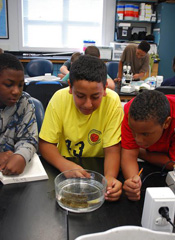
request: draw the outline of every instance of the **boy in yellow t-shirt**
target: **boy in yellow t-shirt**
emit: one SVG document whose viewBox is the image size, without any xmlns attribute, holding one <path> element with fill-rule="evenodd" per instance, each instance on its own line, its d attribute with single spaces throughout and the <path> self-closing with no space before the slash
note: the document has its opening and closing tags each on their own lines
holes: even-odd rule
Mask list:
<svg viewBox="0 0 175 240">
<path fill-rule="evenodd" d="M 39 136 L 40 140 L 39 145 L 42 156 L 50 163 L 62 172 L 71 169 L 82 169 L 81 160 L 83 158 L 90 157 L 104 158 L 104 174 L 107 180 L 108 184 L 106 195 L 106 199 L 112 201 L 118 200 L 121 194 L 122 184 L 116 178 L 118 174 L 120 165 L 120 152 L 121 130 L 121 124 L 123 117 L 123 111 L 119 97 L 114 91 L 106 88 L 107 86 L 106 78 L 107 74 L 106 65 L 98 58 L 86 55 L 81 57 L 71 65 L 69 87 L 57 91 L 51 99 L 46 111 L 41 131 Z M 80 160 L 80 162 L 68 160 L 71 157 Z M 84 174 L 86 177 L 87 173 L 84 169 Z M 99 165 L 102 164 L 99 159 Z"/>
</svg>

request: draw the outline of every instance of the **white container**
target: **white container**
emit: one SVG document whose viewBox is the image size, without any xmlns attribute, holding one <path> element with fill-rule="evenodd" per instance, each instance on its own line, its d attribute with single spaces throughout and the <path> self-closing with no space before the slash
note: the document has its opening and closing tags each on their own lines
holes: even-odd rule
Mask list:
<svg viewBox="0 0 175 240">
<path fill-rule="evenodd" d="M 142 11 L 141 9 L 139 15 L 141 16 L 145 16 L 145 10 L 143 9 Z"/>
<path fill-rule="evenodd" d="M 134 17 L 129 16 L 125 16 L 125 20 L 134 20 Z"/>
<path fill-rule="evenodd" d="M 127 20 L 134 20 L 134 5 L 132 4 L 125 4 L 125 10 L 124 17 L 125 15 L 124 19 Z"/>
<path fill-rule="evenodd" d="M 45 73 L 44 80 L 52 80 L 52 76 L 51 73 Z"/>
<path fill-rule="evenodd" d="M 95 46 L 95 41 L 91 40 L 84 40 L 83 43 L 83 51 L 85 51 L 85 49 L 89 46 Z"/>
<path fill-rule="evenodd" d="M 145 3 L 140 3 L 140 9 L 145 9 Z"/>
<path fill-rule="evenodd" d="M 125 5 L 123 4 L 118 4 L 117 7 L 117 13 L 124 13 Z"/>
<path fill-rule="evenodd" d="M 157 87 L 161 86 L 161 84 L 163 81 L 163 76 L 156 76 L 156 83 L 157 81 L 156 86 Z"/>
<path fill-rule="evenodd" d="M 175 234 L 171 233 L 158 232 L 147 229 L 142 227 L 134 226 L 120 226 L 122 227 L 117 227 L 104 232 L 100 232 L 91 234 L 87 234 L 82 236 L 80 236 L 74 240 L 132 240 L 141 240 L 139 239 L 146 240 L 174 240 L 175 238 Z"/>
<path fill-rule="evenodd" d="M 107 181 L 103 175 L 94 171 L 82 169 L 71 169 L 73 170 L 66 171 L 59 174 L 55 179 L 55 188 L 56 200 L 61 207 L 71 212 L 81 213 L 84 212 L 89 212 L 93 211 L 97 209 L 104 203 L 105 199 L 104 195 L 106 191 L 107 185 Z M 86 170 L 86 176 L 83 174 Z"/>
<path fill-rule="evenodd" d="M 145 7 L 146 10 L 151 9 L 152 9 L 152 5 L 148 4 L 146 4 Z"/>
<path fill-rule="evenodd" d="M 134 20 L 138 20 L 139 14 L 139 6 L 138 5 L 134 5 Z"/>
<path fill-rule="evenodd" d="M 123 20 L 123 13 L 118 13 L 118 20 Z"/>
<path fill-rule="evenodd" d="M 145 17 L 143 16 L 139 16 L 139 21 L 144 21 L 145 19 Z"/>
</svg>

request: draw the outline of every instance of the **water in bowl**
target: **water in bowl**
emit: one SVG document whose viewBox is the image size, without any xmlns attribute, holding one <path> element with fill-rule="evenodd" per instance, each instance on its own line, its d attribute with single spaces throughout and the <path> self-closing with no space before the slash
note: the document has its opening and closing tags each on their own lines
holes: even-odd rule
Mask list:
<svg viewBox="0 0 175 240">
<path fill-rule="evenodd" d="M 87 179 L 85 178 L 81 179 L 74 178 L 76 179 L 74 179 L 70 178 L 72 179 L 67 179 L 56 186 L 56 199 L 59 205 L 63 208 L 72 212 L 90 212 L 95 210 L 98 208 L 103 204 L 104 200 L 104 188 L 102 184 L 97 181 L 93 179 Z"/>
</svg>

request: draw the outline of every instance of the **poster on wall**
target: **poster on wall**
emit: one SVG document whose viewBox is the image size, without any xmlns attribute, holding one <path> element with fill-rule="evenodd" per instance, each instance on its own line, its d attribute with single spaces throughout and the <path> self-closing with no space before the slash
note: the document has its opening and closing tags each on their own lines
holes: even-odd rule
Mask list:
<svg viewBox="0 0 175 240">
<path fill-rule="evenodd" d="M 7 39 L 9 38 L 8 25 L 8 17 L 7 4 L 7 0 L 0 0 L 0 39 Z"/>
</svg>

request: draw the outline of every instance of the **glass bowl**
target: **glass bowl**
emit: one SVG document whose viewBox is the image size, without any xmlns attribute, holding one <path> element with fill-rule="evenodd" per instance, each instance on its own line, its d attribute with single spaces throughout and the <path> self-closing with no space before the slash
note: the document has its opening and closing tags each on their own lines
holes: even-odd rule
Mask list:
<svg viewBox="0 0 175 240">
<path fill-rule="evenodd" d="M 72 212 L 80 213 L 85 212 L 89 212 L 93 211 L 97 209 L 103 204 L 105 199 L 104 196 L 107 186 L 107 181 L 103 175 L 94 171 L 83 169 L 73 169 L 75 170 L 71 170 L 60 173 L 55 179 L 55 186 L 56 200 L 58 203 L 62 208 Z M 88 175 L 89 176 L 85 177 L 84 178 L 83 173 L 85 170 Z"/>
</svg>

